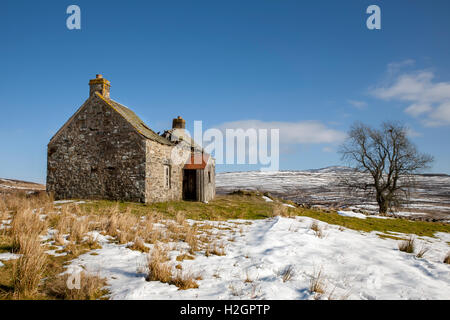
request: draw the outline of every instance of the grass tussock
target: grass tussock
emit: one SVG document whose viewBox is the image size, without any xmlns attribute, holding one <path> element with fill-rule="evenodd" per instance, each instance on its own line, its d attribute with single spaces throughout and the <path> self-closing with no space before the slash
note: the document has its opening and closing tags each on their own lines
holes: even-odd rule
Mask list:
<svg viewBox="0 0 450 320">
<path fill-rule="evenodd" d="M 426 253 L 430 250 L 430 248 L 425 246 L 424 244 L 418 252 L 417 251 L 416 257 L 419 258 L 423 258 Z"/>
<path fill-rule="evenodd" d="M 191 273 L 184 273 L 179 269 L 178 269 L 175 276 L 172 279 L 170 283 L 176 286 L 181 290 L 193 289 L 198 288 L 198 285 L 195 278 L 197 278 Z"/>
<path fill-rule="evenodd" d="M 12 277 L 12 282 L 15 296 L 20 298 L 33 296 L 37 292 L 39 283 L 40 283 L 44 274 L 47 261 L 47 257 L 41 244 L 38 237 L 31 235 L 33 236 L 22 236 L 21 241 L 20 249 L 18 253 L 22 256 L 13 262 Z"/>
<path fill-rule="evenodd" d="M 189 251 L 191 254 L 195 254 L 195 252 L 199 250 L 199 241 L 197 236 L 198 230 L 197 226 L 196 225 L 187 227 L 185 235 L 185 242 L 189 245 L 190 249 Z"/>
<path fill-rule="evenodd" d="M 415 247 L 415 238 L 412 236 L 410 236 L 407 240 L 401 241 L 398 245 L 399 250 L 403 252 L 410 253 L 414 253 Z"/>
<path fill-rule="evenodd" d="M 156 245 L 148 257 L 148 261 L 147 266 L 148 272 L 146 277 L 146 281 L 159 281 L 165 283 L 171 284 L 177 286 L 179 290 L 183 290 L 195 288 L 198 288 L 198 285 L 195 281 L 196 279 L 192 273 L 183 273 L 181 268 L 175 268 L 178 270 L 174 276 L 172 272 L 172 269 L 168 263 L 167 249 L 164 249 Z"/>
<path fill-rule="evenodd" d="M 281 276 L 283 282 L 285 282 L 289 281 L 293 278 L 294 274 L 294 269 L 292 265 L 289 265 L 280 272 L 280 276 Z"/>
<path fill-rule="evenodd" d="M 324 236 L 323 230 L 322 228 L 317 221 L 313 221 L 310 226 L 309 229 L 313 231 L 318 238 L 323 238 Z"/>
<path fill-rule="evenodd" d="M 138 237 L 136 237 L 131 245 L 127 246 L 128 249 L 144 252 L 149 252 L 149 249 L 145 244 L 142 238 Z"/>
<path fill-rule="evenodd" d="M 280 203 L 275 203 L 274 205 L 273 203 L 272 215 L 275 216 L 280 216 L 284 217 L 288 216 L 288 207 L 284 206 Z"/>
<path fill-rule="evenodd" d="M 28 237 L 36 238 L 47 230 L 47 226 L 46 222 L 42 220 L 38 214 L 30 208 L 20 209 L 14 216 L 11 223 L 11 227 L 9 230 L 10 235 L 12 238 L 12 252 L 19 252 L 21 248 L 23 241 L 28 241 Z"/>
<path fill-rule="evenodd" d="M 326 289 L 325 284 L 325 279 L 322 268 L 318 269 L 320 270 L 314 270 L 314 271 L 311 277 L 309 286 L 309 290 L 311 293 L 315 293 L 319 295 L 320 295 L 324 294 Z"/>
<path fill-rule="evenodd" d="M 70 230 L 69 240 L 73 241 L 78 244 L 80 244 L 83 240 L 85 236 L 88 231 L 88 219 L 85 217 L 81 217 L 77 218 L 75 217 L 72 221 L 71 227 Z"/>
<path fill-rule="evenodd" d="M 46 282 L 46 286 L 45 290 L 48 296 L 56 299 L 69 300 L 97 300 L 102 298 L 107 292 L 104 288 L 106 285 L 106 280 L 96 275 L 84 272 L 80 272 L 79 277 L 79 289 L 71 285 L 72 289 L 69 289 L 68 282 L 73 282 L 71 275 L 67 274 L 55 277 L 52 279 Z"/>
<path fill-rule="evenodd" d="M 164 249 L 159 246 L 155 246 L 152 251 L 148 258 L 147 264 L 148 272 L 146 277 L 146 281 L 159 281 L 165 283 L 169 283 L 172 278 L 172 274 L 171 269 L 167 262 L 169 260 L 167 254 L 167 249 Z"/>
<path fill-rule="evenodd" d="M 52 234 L 52 240 L 53 240 L 55 245 L 60 246 L 66 245 L 65 244 L 65 238 L 61 232 L 57 231 Z"/>
</svg>

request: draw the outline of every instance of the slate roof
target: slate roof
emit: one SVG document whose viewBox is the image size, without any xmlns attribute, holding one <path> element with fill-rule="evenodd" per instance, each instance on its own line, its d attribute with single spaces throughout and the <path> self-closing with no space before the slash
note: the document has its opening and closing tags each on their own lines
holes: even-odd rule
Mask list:
<svg viewBox="0 0 450 320">
<path fill-rule="evenodd" d="M 121 104 L 111 99 L 106 98 L 97 93 L 96 93 L 115 110 L 121 115 L 142 135 L 146 138 L 159 143 L 167 145 L 174 145 L 173 143 L 164 137 L 156 133 L 145 124 L 132 110 Z"/>
<path fill-rule="evenodd" d="M 195 142 L 195 141 L 185 130 L 185 129 L 176 128 L 172 128 L 172 129 L 164 131 L 165 132 L 161 135 L 164 137 L 168 140 L 174 143 L 180 144 L 181 143 L 183 147 L 189 148 L 194 147 L 196 151 L 202 152 L 203 148 L 199 145 Z"/>
</svg>

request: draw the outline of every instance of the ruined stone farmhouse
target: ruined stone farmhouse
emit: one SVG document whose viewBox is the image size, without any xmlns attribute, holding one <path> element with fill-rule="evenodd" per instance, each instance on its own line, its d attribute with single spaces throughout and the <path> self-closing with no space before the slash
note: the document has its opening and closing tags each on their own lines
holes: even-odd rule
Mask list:
<svg viewBox="0 0 450 320">
<path fill-rule="evenodd" d="M 130 201 L 149 203 L 173 200 L 209 201 L 215 197 L 215 160 L 193 141 L 185 130 L 185 121 L 180 117 L 173 119 L 172 129 L 166 131 L 161 135 L 157 134 L 144 123 L 133 111 L 110 98 L 110 82 L 98 74 L 89 84 L 90 88 L 89 97 L 84 103 L 51 139 L 48 145 L 47 170 L 47 191 L 54 193 L 55 199 L 104 199 Z"/>
</svg>

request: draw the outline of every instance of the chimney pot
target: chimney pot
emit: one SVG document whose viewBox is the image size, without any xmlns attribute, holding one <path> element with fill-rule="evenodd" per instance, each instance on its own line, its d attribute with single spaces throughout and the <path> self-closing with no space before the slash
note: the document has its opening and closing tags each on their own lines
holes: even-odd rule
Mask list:
<svg viewBox="0 0 450 320">
<path fill-rule="evenodd" d="M 181 116 L 176 117 L 178 118 L 173 119 L 173 121 L 172 128 L 185 129 L 185 120 L 181 118 Z"/>
<path fill-rule="evenodd" d="M 97 92 L 106 98 L 110 98 L 110 83 L 108 80 L 104 79 L 102 75 L 100 74 L 96 74 L 96 78 L 89 81 L 90 91 L 90 96 L 91 96 Z"/>
</svg>

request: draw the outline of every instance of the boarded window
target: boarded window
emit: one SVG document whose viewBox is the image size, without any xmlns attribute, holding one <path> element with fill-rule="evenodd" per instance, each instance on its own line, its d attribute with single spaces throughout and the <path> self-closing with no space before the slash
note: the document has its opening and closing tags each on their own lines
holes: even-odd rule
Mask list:
<svg viewBox="0 0 450 320">
<path fill-rule="evenodd" d="M 166 188 L 171 188 L 171 175 L 170 166 L 166 165 L 164 167 L 164 183 Z"/>
</svg>

